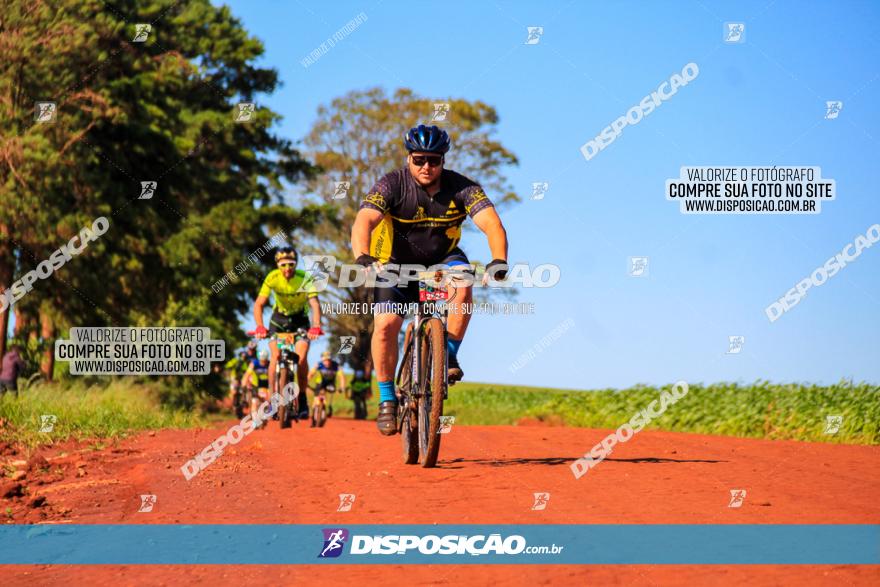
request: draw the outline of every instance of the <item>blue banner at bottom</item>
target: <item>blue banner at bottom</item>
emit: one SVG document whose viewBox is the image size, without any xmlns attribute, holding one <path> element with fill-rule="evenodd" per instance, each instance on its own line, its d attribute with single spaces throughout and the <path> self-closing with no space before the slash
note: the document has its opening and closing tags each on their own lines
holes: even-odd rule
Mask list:
<svg viewBox="0 0 880 587">
<path fill-rule="evenodd" d="M 0 564 L 495 564 L 880 564 L 880 525 L 435 525 L 353 525 L 2 525 L 0 528 Z"/>
</svg>

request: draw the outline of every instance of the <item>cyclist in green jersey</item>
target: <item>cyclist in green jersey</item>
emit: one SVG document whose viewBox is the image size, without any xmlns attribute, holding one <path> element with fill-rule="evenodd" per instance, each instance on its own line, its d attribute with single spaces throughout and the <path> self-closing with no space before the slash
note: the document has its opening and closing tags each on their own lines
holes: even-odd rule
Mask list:
<svg viewBox="0 0 880 587">
<path fill-rule="evenodd" d="M 229 378 L 229 397 L 233 398 L 237 389 L 241 378 L 247 369 L 248 365 L 247 354 L 245 350 L 241 350 L 238 354 L 225 364 L 225 368 Z"/>
<path fill-rule="evenodd" d="M 321 311 L 315 286 L 311 278 L 305 271 L 296 269 L 298 258 L 297 252 L 289 246 L 278 250 L 274 256 L 278 268 L 269 273 L 264 281 L 254 304 L 253 313 L 257 328 L 252 332 L 256 338 L 264 338 L 273 333 L 295 333 L 299 328 L 307 329 L 307 336 L 296 340 L 295 349 L 298 358 L 297 375 L 299 394 L 300 418 L 308 418 L 308 406 L 305 393 L 308 369 L 307 355 L 310 341 L 318 338 L 323 332 L 321 328 Z M 279 352 L 275 341 L 271 341 L 269 346 L 271 351 L 269 371 L 270 391 L 275 389 L 275 370 Z M 272 312 L 268 329 L 264 326 L 263 313 L 271 295 L 273 299 Z M 311 322 L 309 318 L 309 309 L 311 309 Z"/>
</svg>

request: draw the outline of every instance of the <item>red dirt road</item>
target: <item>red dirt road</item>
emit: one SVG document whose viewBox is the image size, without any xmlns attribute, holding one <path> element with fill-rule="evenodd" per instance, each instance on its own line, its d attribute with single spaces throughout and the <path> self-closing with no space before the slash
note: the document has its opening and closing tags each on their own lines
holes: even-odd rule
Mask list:
<svg viewBox="0 0 880 587">
<path fill-rule="evenodd" d="M 0 501 L 0 508 L 12 503 L 15 521 L 35 521 L 35 510 L 48 521 L 84 523 L 246 523 L 255 524 L 490 523 L 601 524 L 614 523 L 880 523 L 880 447 L 774 441 L 643 431 L 578 481 L 568 466 L 610 431 L 557 427 L 455 427 L 443 439 L 439 467 L 431 470 L 401 464 L 399 437 L 379 437 L 373 423 L 332 418 L 325 429 L 309 429 L 300 424 L 284 432 L 273 421 L 267 430 L 254 432 L 189 482 L 181 475 L 180 466 L 226 429 L 225 425 L 213 429 L 143 434 L 100 452 L 66 445 L 67 456 L 56 458 L 62 447 L 47 450 L 51 472 L 22 480 L 31 497 Z M 484 565 L 380 566 L 0 566 L 2 584 L 43 585 L 149 585 L 178 584 L 219 585 L 349 584 L 359 580 L 391 584 L 550 584 L 691 585 L 748 583 L 752 585 L 839 585 L 880 583 L 880 566 L 560 566 Z M 155 494 L 158 500 L 152 512 L 139 514 L 140 494 Z M 357 495 L 351 512 L 336 512 L 341 492 Z M 534 492 L 550 492 L 550 501 L 544 511 L 532 511 Z M 423 496 L 419 503 L 404 504 L 391 498 L 404 490 Z M 747 490 L 741 508 L 728 508 L 731 489 Z M 35 494 L 45 496 L 46 502 L 39 510 L 22 505 Z"/>
</svg>

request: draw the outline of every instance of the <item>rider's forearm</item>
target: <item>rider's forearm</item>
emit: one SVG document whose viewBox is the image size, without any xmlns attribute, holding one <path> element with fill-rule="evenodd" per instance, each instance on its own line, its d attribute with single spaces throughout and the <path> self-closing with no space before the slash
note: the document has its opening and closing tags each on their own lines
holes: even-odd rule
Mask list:
<svg viewBox="0 0 880 587">
<path fill-rule="evenodd" d="M 374 210 L 362 209 L 358 214 L 353 225 L 351 235 L 351 242 L 352 252 L 355 259 L 365 254 L 370 254 L 371 233 L 377 227 L 382 220 L 382 214 Z"/>
<path fill-rule="evenodd" d="M 309 298 L 309 302 L 312 310 L 312 326 L 320 328 L 321 324 L 321 319 L 322 317 L 320 304 L 317 297 Z"/>
<path fill-rule="evenodd" d="M 264 327 L 263 320 L 263 314 L 265 302 L 260 301 L 256 301 L 254 305 L 253 312 L 254 319 L 257 327 Z"/>
<path fill-rule="evenodd" d="M 501 223 L 499 222 L 489 227 L 486 233 L 491 254 L 493 259 L 508 260 L 508 243 L 506 231 Z"/>
<path fill-rule="evenodd" d="M 352 232 L 352 236 L 351 243 L 353 255 L 355 259 L 364 254 L 369 254 L 370 246 L 370 231 L 366 222 L 355 222 Z"/>
</svg>

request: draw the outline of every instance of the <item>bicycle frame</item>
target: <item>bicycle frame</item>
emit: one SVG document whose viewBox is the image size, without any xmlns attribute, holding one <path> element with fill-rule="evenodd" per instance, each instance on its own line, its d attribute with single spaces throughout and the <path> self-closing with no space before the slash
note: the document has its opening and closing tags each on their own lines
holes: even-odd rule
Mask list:
<svg viewBox="0 0 880 587">
<path fill-rule="evenodd" d="M 453 284 L 451 296 L 448 287 L 451 281 L 446 278 L 450 271 L 419 272 L 419 301 L 412 323 L 407 327 L 403 361 L 398 372 L 398 388 L 400 392 L 398 431 L 402 434 L 404 463 L 409 464 L 421 463 L 422 467 L 430 468 L 436 466 L 440 445 L 439 429 L 444 403 L 448 398 L 448 377 L 449 357 L 447 352 L 449 303 L 456 298 L 457 291 Z"/>
<path fill-rule="evenodd" d="M 292 398 L 287 403 L 293 412 L 297 412 L 292 414 L 293 420 L 298 420 L 300 411 L 303 407 L 298 405 L 298 386 L 296 385 L 298 374 L 298 355 L 295 349 L 296 342 L 302 338 L 307 338 L 307 330 L 300 328 L 293 333 L 274 333 L 270 340 L 277 342 L 278 356 L 275 367 L 275 380 L 276 393 L 282 394 L 284 390 L 278 390 L 282 367 L 288 371 L 288 383 L 294 383 L 294 387 L 295 391 Z"/>
<path fill-rule="evenodd" d="M 324 387 L 319 385 L 314 388 L 313 392 L 316 399 L 321 398 L 322 403 L 326 403 L 327 393 L 335 393 L 335 386 Z"/>
<path fill-rule="evenodd" d="M 296 375 L 296 368 L 298 361 L 298 356 L 295 350 L 295 343 L 298 338 L 306 336 L 306 330 L 299 328 L 296 333 L 277 333 L 272 336 L 271 340 L 275 341 L 279 352 L 277 361 L 275 366 L 276 382 L 276 386 L 279 380 L 278 378 L 283 363 L 294 378 Z"/>
<path fill-rule="evenodd" d="M 448 313 L 447 298 L 437 295 L 430 295 L 437 290 L 432 290 L 430 286 L 426 286 L 429 292 L 425 299 L 420 299 L 414 319 L 413 337 L 410 342 L 412 349 L 410 369 L 411 376 L 409 394 L 415 397 L 421 397 L 422 383 L 418 367 L 421 360 L 423 329 L 424 323 L 433 318 L 437 318 L 441 320 L 445 331 L 447 327 Z M 445 272 L 439 271 L 435 272 L 419 272 L 420 285 L 424 285 L 426 281 L 432 281 L 439 284 L 443 287 Z M 444 352 L 445 362 L 443 368 L 445 373 L 448 369 L 448 357 Z M 443 400 L 448 399 L 448 387 L 444 387 Z M 407 349 L 402 349 L 405 357 Z"/>
</svg>

